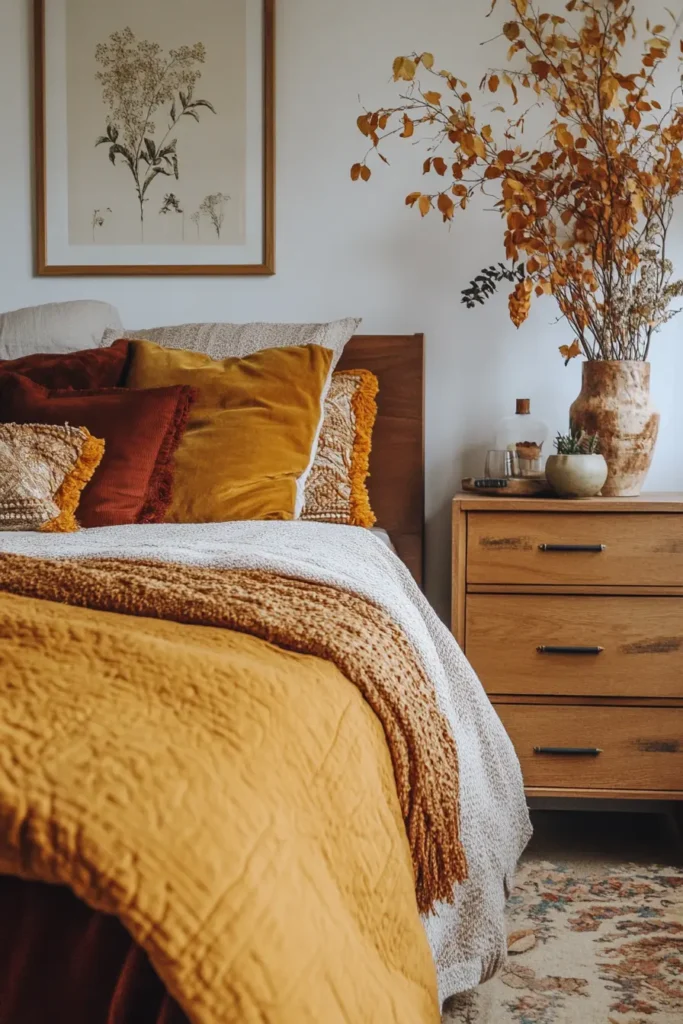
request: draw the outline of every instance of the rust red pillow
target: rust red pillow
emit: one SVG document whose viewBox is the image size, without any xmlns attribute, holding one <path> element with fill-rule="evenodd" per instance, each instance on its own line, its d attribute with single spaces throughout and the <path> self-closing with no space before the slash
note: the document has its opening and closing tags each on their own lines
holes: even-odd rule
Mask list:
<svg viewBox="0 0 683 1024">
<path fill-rule="evenodd" d="M 162 521 L 172 498 L 173 456 L 185 428 L 194 390 L 186 385 L 144 390 L 127 389 L 65 390 L 49 390 L 19 374 L 0 374 L 0 422 L 68 424 L 86 427 L 94 437 L 105 439 L 105 453 L 98 469 L 83 491 L 76 517 L 84 528 Z"/>
<path fill-rule="evenodd" d="M 16 359 L 0 361 L 0 373 L 18 373 L 45 387 L 52 389 L 62 389 L 71 388 L 79 390 L 118 387 L 124 379 L 129 345 L 126 340 L 111 347 L 90 349 L 60 354 L 34 354 Z"/>
</svg>

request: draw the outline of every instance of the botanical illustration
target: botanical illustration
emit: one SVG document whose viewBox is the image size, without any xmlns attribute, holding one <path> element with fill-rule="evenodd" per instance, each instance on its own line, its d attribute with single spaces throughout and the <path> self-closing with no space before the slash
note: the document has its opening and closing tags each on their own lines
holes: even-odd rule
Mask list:
<svg viewBox="0 0 683 1024">
<path fill-rule="evenodd" d="M 201 76 L 200 66 L 206 59 L 205 44 L 184 45 L 166 52 L 157 43 L 136 37 L 130 27 L 111 34 L 106 42 L 97 44 L 95 56 L 101 69 L 96 73 L 108 111 L 105 132 L 96 141 L 95 146 L 107 145 L 109 159 L 113 165 L 126 167 L 132 179 L 131 184 L 139 209 L 141 239 L 144 240 L 145 205 L 149 200 L 149 190 L 157 176 L 172 177 L 180 181 L 180 160 L 178 152 L 180 132 L 189 128 L 192 121 L 198 122 L 204 110 L 217 114 L 210 100 L 194 97 L 195 87 Z"/>
<path fill-rule="evenodd" d="M 220 192 L 206 196 L 200 206 L 199 210 L 200 214 L 206 215 L 209 219 L 219 240 L 225 216 L 225 205 L 230 199 L 229 195 Z"/>
<path fill-rule="evenodd" d="M 112 209 L 108 207 L 103 209 L 97 208 L 93 210 L 92 222 L 92 236 L 93 242 L 96 242 L 96 229 L 104 227 L 107 213 L 112 213 Z"/>
<path fill-rule="evenodd" d="M 391 137 L 423 142 L 426 155 L 421 169 L 432 183 L 409 194 L 404 201 L 424 217 L 437 210 L 448 224 L 479 195 L 494 199 L 496 211 L 504 221 L 503 242 L 510 269 L 494 264 L 480 273 L 463 293 L 463 302 L 470 307 L 485 300 L 503 278 L 515 284 L 509 296 L 509 316 L 517 328 L 526 320 L 534 296 L 552 295 L 574 340 L 559 349 L 565 361 L 582 354 L 589 360 L 647 360 L 654 333 L 678 311 L 671 303 L 683 294 L 683 281 L 676 280 L 667 240 L 676 201 L 683 193 L 683 91 L 680 78 L 675 90 L 655 91 L 656 80 L 672 54 L 682 20 L 666 8 L 659 24 L 646 18 L 654 5 L 642 3 L 644 26 L 636 25 L 636 5 L 625 0 L 568 0 L 562 14 L 545 11 L 533 0 L 504 0 L 507 11 L 500 27 L 487 34 L 507 45 L 507 66 L 488 68 L 479 84 L 485 119 L 475 112 L 473 93 L 457 72 L 439 68 L 432 53 L 416 52 L 395 58 L 392 74 L 401 94 L 398 104 L 362 113 L 356 123 L 370 145 L 365 157 L 351 167 L 352 180 L 368 181 L 372 172 L 368 160 L 375 153 L 386 163 L 385 142 Z M 544 108 L 549 113 L 542 136 L 527 139 L 524 134 L 529 111 L 539 118 Z M 503 89 L 511 100 L 511 111 L 497 100 Z M 642 44 L 636 49 L 639 26 L 645 28 Z M 493 0 L 489 14 L 504 6 Z"/>
<path fill-rule="evenodd" d="M 181 223 L 182 241 L 185 241 L 185 218 L 184 209 L 181 207 L 179 198 L 173 193 L 167 193 L 164 197 L 162 204 L 159 211 L 159 215 L 175 214 L 181 216 Z"/>
</svg>

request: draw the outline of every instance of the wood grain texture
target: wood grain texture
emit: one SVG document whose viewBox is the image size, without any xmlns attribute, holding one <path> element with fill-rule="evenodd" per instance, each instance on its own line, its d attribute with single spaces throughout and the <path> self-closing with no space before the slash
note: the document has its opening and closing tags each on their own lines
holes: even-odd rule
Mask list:
<svg viewBox="0 0 683 1024">
<path fill-rule="evenodd" d="M 338 369 L 369 369 L 379 380 L 378 413 L 373 433 L 368 486 L 371 505 L 377 517 L 377 525 L 387 530 L 397 551 L 421 586 L 423 578 L 424 541 L 424 337 L 418 335 L 356 336 L 347 344 Z"/>
<path fill-rule="evenodd" d="M 262 262 L 258 264 L 148 265 L 52 265 L 48 263 L 47 242 L 45 112 L 45 0 L 34 0 L 34 170 L 36 205 L 35 271 L 37 276 L 193 276 L 272 275 L 275 271 L 275 0 L 263 0 L 263 215 Z"/>
<path fill-rule="evenodd" d="M 561 590 L 563 594 L 602 596 L 607 591 L 612 595 L 618 595 L 630 597 L 645 596 L 683 596 L 683 581 L 680 586 L 657 587 L 653 586 L 619 586 L 611 585 L 607 588 L 603 586 L 579 585 L 562 584 Z M 530 584 L 467 584 L 467 593 L 486 593 L 493 594 L 497 593 L 516 594 L 555 594 L 559 591 L 557 585 L 547 584 L 540 585 Z"/>
<path fill-rule="evenodd" d="M 592 789 L 539 787 L 525 787 L 526 796 L 530 798 L 539 797 L 566 799 L 600 799 L 611 800 L 620 799 L 624 800 L 663 801 L 683 801 L 683 790 L 659 790 L 655 791 L 639 789 L 625 790 L 602 789 L 598 788 Z"/>
<path fill-rule="evenodd" d="M 489 692 L 522 760 L 527 796 L 683 800 L 683 494 L 676 492 L 628 498 L 575 501 L 539 498 L 517 499 L 460 494 L 453 501 L 454 630 L 466 638 L 465 650 Z M 599 746 L 605 751 L 596 758 L 532 754 L 534 746 Z M 603 646 L 601 655 L 538 655 L 537 645 Z M 541 552 L 542 544 L 605 544 L 601 552 Z M 457 623 L 465 606 L 465 626 Z M 463 551 L 463 518 L 467 543 Z"/>
<path fill-rule="evenodd" d="M 683 598 L 638 598 L 626 600 L 619 597 L 469 595 L 467 603 L 467 634 L 466 653 L 488 693 L 641 697 L 683 697 Z M 539 645 L 603 647 L 597 655 L 539 653 Z"/>
<path fill-rule="evenodd" d="M 563 788 L 574 790 L 624 790 L 675 791 L 683 789 L 683 709 L 556 706 L 530 706 L 496 705 L 499 714 L 514 744 L 521 763 L 525 785 L 531 789 Z M 597 757 L 534 754 L 534 746 L 573 747 L 597 747 L 603 751 Z"/>
<path fill-rule="evenodd" d="M 621 697 L 613 696 L 603 697 L 584 695 L 577 696 L 567 695 L 563 696 L 539 694 L 531 695 L 509 694 L 495 694 L 495 704 L 525 704 L 529 705 L 550 704 L 593 706 L 662 707 L 683 707 L 683 698 L 631 697 Z"/>
<path fill-rule="evenodd" d="M 683 492 L 644 492 L 637 497 L 619 498 L 604 498 L 600 497 L 584 499 L 534 498 L 510 498 L 494 496 L 485 496 L 462 493 L 456 495 L 453 500 L 461 505 L 465 511 L 571 512 L 576 513 L 615 512 L 619 513 L 632 512 L 683 512 Z"/>
<path fill-rule="evenodd" d="M 645 517 L 632 513 L 621 515 L 553 513 L 530 514 L 512 512 L 468 512 L 468 546 L 467 579 L 469 583 L 549 584 L 560 586 L 568 584 L 615 585 L 679 585 L 683 577 L 683 515 L 674 513 L 650 513 Z M 600 552 L 555 552 L 541 550 L 543 544 L 596 545 L 603 544 L 606 549 Z"/>
<path fill-rule="evenodd" d="M 458 505 L 454 504 L 453 508 L 452 529 L 451 628 L 455 638 L 464 651 L 466 644 L 466 567 L 467 545 L 467 516 Z"/>
</svg>

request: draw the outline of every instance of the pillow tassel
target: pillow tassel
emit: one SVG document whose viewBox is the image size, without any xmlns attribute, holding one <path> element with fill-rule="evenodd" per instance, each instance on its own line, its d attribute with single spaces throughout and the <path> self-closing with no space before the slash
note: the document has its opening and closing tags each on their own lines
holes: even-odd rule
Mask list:
<svg viewBox="0 0 683 1024">
<path fill-rule="evenodd" d="M 372 444 L 372 433 L 377 413 L 376 395 L 379 389 L 377 378 L 372 374 L 358 370 L 359 384 L 353 396 L 351 403 L 355 419 L 355 438 L 350 469 L 351 502 L 352 522 L 356 525 L 369 528 L 375 525 L 376 519 L 371 507 L 366 482 L 369 472 L 369 461 Z M 354 375 L 356 371 L 346 371 Z"/>
<path fill-rule="evenodd" d="M 93 437 L 86 428 L 80 428 L 86 436 L 78 459 L 73 469 L 65 478 L 55 496 L 54 501 L 60 509 L 60 515 L 42 525 L 39 532 L 76 532 L 79 528 L 75 514 L 84 488 L 91 479 L 100 463 L 104 454 L 105 444 L 104 440 Z"/>
</svg>

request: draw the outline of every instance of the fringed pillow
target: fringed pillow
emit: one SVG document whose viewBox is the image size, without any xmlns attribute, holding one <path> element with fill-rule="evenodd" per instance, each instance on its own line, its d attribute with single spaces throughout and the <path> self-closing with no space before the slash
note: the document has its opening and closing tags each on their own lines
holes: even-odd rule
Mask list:
<svg viewBox="0 0 683 1024">
<path fill-rule="evenodd" d="M 376 397 L 379 388 L 376 376 L 366 369 L 334 372 L 325 404 L 324 418 L 316 457 L 305 487 L 305 504 L 301 518 L 305 520 L 372 527 L 377 519 L 371 508 L 366 482 L 368 476 L 372 434 L 377 412 Z"/>
<path fill-rule="evenodd" d="M 104 441 L 92 436 L 86 428 L 63 425 L 2 423 L 0 427 L 0 530 L 38 530 L 48 532 L 72 532 L 78 529 L 76 514 L 82 490 L 91 478 L 104 455 Z"/>
</svg>

